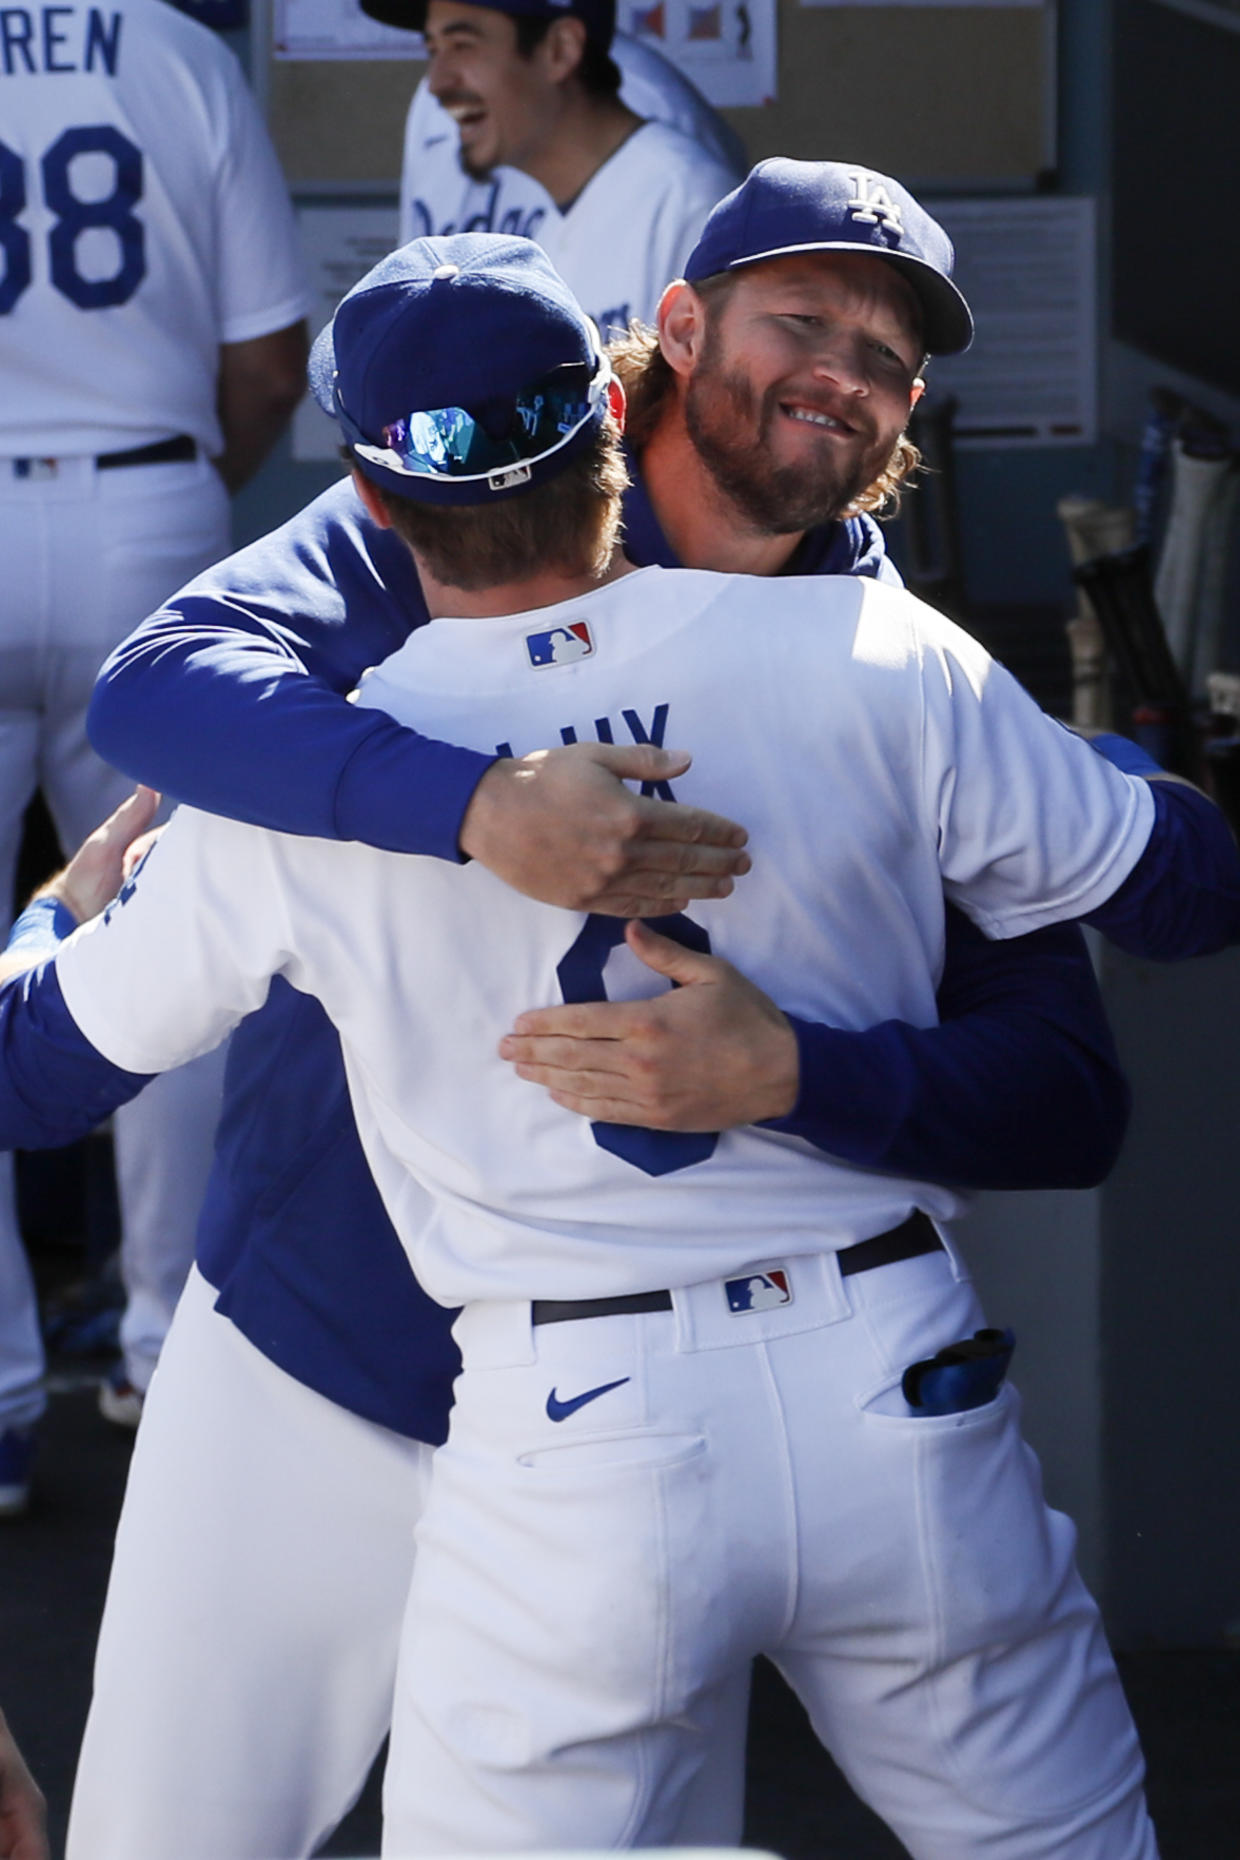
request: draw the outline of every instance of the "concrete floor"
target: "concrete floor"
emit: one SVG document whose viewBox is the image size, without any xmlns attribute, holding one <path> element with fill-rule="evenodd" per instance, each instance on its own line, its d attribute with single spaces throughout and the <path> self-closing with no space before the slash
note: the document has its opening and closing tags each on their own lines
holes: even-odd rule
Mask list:
<svg viewBox="0 0 1240 1860">
<path fill-rule="evenodd" d="M 88 1701 L 90 1660 L 128 1457 L 128 1437 L 102 1421 L 95 1410 L 90 1365 L 78 1364 L 58 1376 L 41 1446 L 37 1500 L 25 1520 L 0 1525 L 0 1699 L 49 1800 L 55 1855 L 62 1847 L 75 1752 Z M 1236 1860 L 1240 1853 L 1240 1654 L 1220 1651 L 1146 1652 L 1128 1655 L 1120 1661 L 1149 1759 L 1151 1800 L 1166 1860 Z M 751 1725 L 747 1842 L 795 1860 L 898 1860 L 905 1851 L 857 1800 L 816 1744 L 796 1703 L 768 1667 L 758 1672 Z M 374 1853 L 378 1844 L 377 1791 L 373 1783 L 326 1851 L 336 1855 Z"/>
</svg>

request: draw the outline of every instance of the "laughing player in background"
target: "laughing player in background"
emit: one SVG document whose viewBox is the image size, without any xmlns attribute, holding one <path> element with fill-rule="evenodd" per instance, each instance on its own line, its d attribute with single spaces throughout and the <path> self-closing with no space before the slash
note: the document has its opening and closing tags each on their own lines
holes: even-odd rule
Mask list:
<svg viewBox="0 0 1240 1860">
<path fill-rule="evenodd" d="M 406 119 L 400 193 L 399 244 L 415 237 L 459 231 L 496 231 L 536 237 L 539 224 L 557 209 L 544 188 L 523 170 L 500 164 L 481 177 L 472 176 L 461 164 L 458 126 L 423 77 L 415 90 Z M 609 52 L 620 73 L 619 100 L 641 119 L 664 123 L 695 143 L 739 180 L 748 166 L 742 140 L 675 65 L 645 41 L 616 30 Z"/>
<path fill-rule="evenodd" d="M 728 904 L 695 905 L 694 922 L 760 978 L 779 970 L 806 1008 L 864 1026 L 902 1004 L 929 1018 L 942 934 L 942 878 L 994 930 L 1047 919 L 1124 894 L 1155 941 L 1163 934 L 1141 893 L 1167 856 L 1167 809 L 1044 720 L 970 642 L 903 596 L 860 579 L 762 589 L 761 653 L 753 652 L 756 583 L 604 569 L 617 498 L 608 483 L 601 366 L 572 419 L 523 435 L 521 454 L 470 456 L 456 477 L 418 435 L 460 427 L 452 396 L 517 394 L 517 369 L 545 398 L 553 361 L 590 373 L 586 326 L 528 246 L 475 239 L 406 248 L 349 296 L 321 358 L 316 392 L 337 410 L 360 464 L 357 491 L 375 524 L 400 523 L 434 612 L 477 615 L 420 631 L 368 693 L 436 734 L 543 736 L 563 708 L 651 718 L 668 702 L 710 748 L 709 786 L 757 811 L 767 869 Z M 493 1362 L 530 1360 L 530 1297 L 544 1364 L 561 1363 L 542 1424 L 526 1416 L 521 1462 L 560 1444 L 553 1428 L 631 1380 L 632 1371 L 568 1400 L 586 1357 L 639 1342 L 609 1314 L 638 1309 L 658 1382 L 698 1381 L 694 1401 L 750 1404 L 748 1335 L 766 1339 L 798 1412 L 823 1356 L 806 1335 L 849 1316 L 816 1256 L 859 1284 L 861 1356 L 902 1310 L 880 1358 L 938 1347 L 979 1316 L 930 1223 L 908 1206 L 952 1212 L 949 1193 L 824 1160 L 802 1141 L 768 1130 L 703 1139 L 597 1128 L 546 1106 L 494 1057 L 491 1036 L 562 945 L 561 986 L 593 992 L 620 928 L 522 902 L 480 871 L 255 833 L 182 812 L 131 895 L 58 964 L 76 1031 L 63 1020 L 51 969 L 9 1000 L 10 1053 L 25 1056 L 44 1012 L 82 1063 L 140 1070 L 260 1000 L 273 962 L 303 988 L 321 988 L 344 1031 L 370 1154 L 405 1240 L 445 1301 L 517 1299 L 493 1338 Z M 672 1692 L 652 1695 L 643 1660 L 589 1639 L 609 1619 L 642 1626 L 649 1576 L 622 1606 L 564 1611 L 575 1585 L 557 1577 L 558 1645 L 508 1636 L 444 1572 L 464 1573 L 449 1540 L 543 1531 L 506 1473 L 483 1379 L 465 1370 L 461 1449 L 435 1481 L 415 1582 L 414 1641 L 388 1798 L 392 1849 L 656 1841 L 671 1834 L 729 1674 L 762 1645 L 778 1653 L 855 1779 L 917 1853 L 1013 1852 L 1033 1820 L 1063 1854 L 1100 1853 L 1099 1826 L 1150 1854 L 1135 1744 L 1090 1602 L 1071 1573 L 1071 1528 L 1043 1511 L 1002 1395 L 976 1425 L 874 1431 L 886 1472 L 861 1480 L 848 1427 L 830 1442 L 773 1436 L 708 1468 L 720 1506 L 702 1549 L 734 1542 L 726 1470 L 803 1459 L 805 1505 L 852 1490 L 873 1547 L 888 1545 L 892 1646 L 818 1652 L 816 1576 L 806 1569 L 805 1612 L 791 1625 L 776 1601 L 787 1544 L 756 1545 L 744 1586 L 765 1569 L 776 1587 L 756 1611 L 711 1607 L 697 1628 L 684 1582 L 695 1560 L 664 1559 L 655 1592 L 682 1595 Z M 949 1505 L 977 1486 L 1001 1501 L 1002 1529 L 952 1531 L 935 1546 L 904 1520 L 903 1452 L 916 1433 L 977 1459 Z M 945 1690 L 926 1633 L 918 1559 L 959 1555 L 961 1537 L 978 1564 L 945 1584 L 955 1654 L 987 1692 L 983 1710 Z M 602 1582 L 626 1538 L 605 1494 L 630 1483 L 610 1457 L 596 1504 L 555 1509 L 559 1550 L 580 1572 L 587 1533 Z M 883 298 L 911 380 L 922 346 L 953 327 L 946 295 L 893 281 Z M 780 1292 L 754 1332 L 729 1333 L 726 1309 L 693 1283 L 704 1266 Z M 497 1770 L 458 1729 L 478 1710 L 495 1726 L 520 1707 L 512 1659 L 545 1682 Z M 586 486 L 569 470 L 580 447 L 599 528 L 543 496 L 526 527 L 502 506 L 563 478 L 567 503 Z M 722 651 L 745 681 L 746 711 L 723 720 L 699 672 Z M 136 1000 L 124 976 L 152 936 L 172 952 L 160 999 Z M 647 1725 L 658 1772 L 637 1819 L 628 1778 L 629 1740 Z M 854 1413 L 855 1379 L 882 1367 L 851 1360 L 853 1326 L 836 1334 L 844 1373 L 824 1412 Z M 887 1660 L 922 1673 L 908 1710 L 875 1705 Z M 719 1347 L 666 1357 L 668 1286 L 685 1289 L 680 1335 Z M 792 1273 L 754 1248 L 775 1192 Z M 491 1460 L 481 1536 L 464 1467 L 481 1452 Z M 489 490 L 488 513 L 459 536 L 436 503 L 469 504 Z M 833 1576 L 861 1625 L 873 1603 L 845 1559 Z M 584 626 L 588 654 L 556 667 L 546 641 Z M 641 1459 L 644 1422 L 624 1395 L 615 1412 Z M 828 1558 L 837 1527 L 803 1516 L 804 1538 Z M 496 947 L 462 969 L 458 953 L 493 921 Z M 768 784 L 771 740 L 795 751 L 778 789 Z M 403 1172 L 410 1164 L 438 1198 L 433 1221 Z M 501 1394 L 527 1395 L 528 1373 L 503 1370 Z M 472 1113 L 452 1139 L 456 1078 Z M 418 1742 L 431 1719 L 437 1762 L 424 1764 Z M 1038 1709 L 1019 1722 L 1009 1712 L 1032 1688 Z M 1217 877 L 1235 884 L 1234 850 L 1217 859 Z M 441 1032 L 422 995 L 453 1008 Z M 576 1434 L 576 1454 L 595 1438 L 590 1415 Z M 594 532 L 601 553 L 583 562 L 582 535 Z M 799 829 L 781 848 L 780 809 Z M 820 1450 L 844 1456 L 825 1480 Z M 684 1496 L 700 1491 L 694 1452 Z M 678 1437 L 690 1413 L 662 1415 Z M 850 797 L 824 815 L 821 793 Z M 1066 1658 L 1081 1683 L 1058 1685 Z M 727 1595 L 741 1572 L 718 1568 Z"/>
</svg>

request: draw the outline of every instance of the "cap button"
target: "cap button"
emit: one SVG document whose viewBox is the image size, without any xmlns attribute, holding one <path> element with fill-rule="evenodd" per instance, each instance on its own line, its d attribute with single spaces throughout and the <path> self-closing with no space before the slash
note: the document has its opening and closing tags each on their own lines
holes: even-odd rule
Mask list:
<svg viewBox="0 0 1240 1860">
<path fill-rule="evenodd" d="M 460 274 L 460 267 L 454 264 L 446 263 L 436 268 L 432 275 L 433 281 L 450 279 Z"/>
</svg>

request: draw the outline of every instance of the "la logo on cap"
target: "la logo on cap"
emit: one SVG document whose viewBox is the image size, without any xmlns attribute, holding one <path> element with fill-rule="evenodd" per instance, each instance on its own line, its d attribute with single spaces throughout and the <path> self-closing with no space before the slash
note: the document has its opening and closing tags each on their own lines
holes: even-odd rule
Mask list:
<svg viewBox="0 0 1240 1860">
<path fill-rule="evenodd" d="M 892 200 L 886 187 L 880 178 L 864 170 L 849 170 L 855 189 L 854 196 L 848 201 L 848 210 L 857 221 L 870 224 L 882 223 L 887 229 L 901 236 L 904 232 L 899 205 Z"/>
</svg>

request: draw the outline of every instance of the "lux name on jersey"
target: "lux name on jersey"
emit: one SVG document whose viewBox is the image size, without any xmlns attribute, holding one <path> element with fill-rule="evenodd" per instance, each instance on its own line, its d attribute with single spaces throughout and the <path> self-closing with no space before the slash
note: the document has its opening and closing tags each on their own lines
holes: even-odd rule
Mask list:
<svg viewBox="0 0 1240 1860">
<path fill-rule="evenodd" d="M 636 709 L 625 708 L 620 711 L 620 719 L 628 739 L 637 744 L 647 744 L 663 748 L 669 709 L 667 702 L 656 706 L 648 729 Z M 594 741 L 609 744 L 616 743 L 616 727 L 607 716 L 593 720 Z M 641 794 L 648 796 L 653 795 L 668 801 L 675 801 L 672 785 L 666 781 L 641 784 Z M 581 740 L 575 725 L 565 725 L 559 731 L 562 742 L 568 746 Z M 512 759 L 514 751 L 509 742 L 496 745 L 496 756 Z"/>
<path fill-rule="evenodd" d="M 95 6 L 82 13 L 74 7 L 55 5 L 32 10 L 20 7 L 0 7 L 0 64 L 3 74 L 70 74 L 97 70 L 113 78 L 117 75 L 123 18 L 118 12 L 106 16 Z"/>
</svg>

